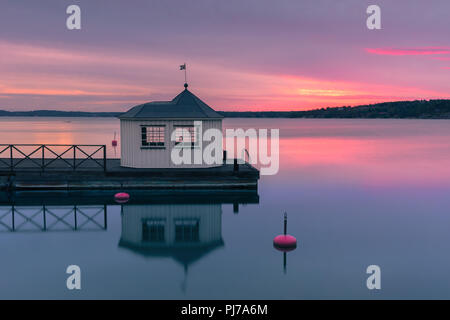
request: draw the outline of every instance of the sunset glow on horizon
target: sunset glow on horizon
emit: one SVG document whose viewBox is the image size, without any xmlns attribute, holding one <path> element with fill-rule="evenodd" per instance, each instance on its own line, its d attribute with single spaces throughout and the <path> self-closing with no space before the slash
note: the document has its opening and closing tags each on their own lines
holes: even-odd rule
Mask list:
<svg viewBox="0 0 450 320">
<path fill-rule="evenodd" d="M 425 3 L 404 7 L 406 1 L 379 1 L 383 11 L 383 30 L 371 31 L 364 27 L 366 1 L 348 1 L 345 5 L 326 0 L 323 6 L 287 1 L 282 6 L 266 1 L 251 1 L 245 5 L 236 1 L 212 4 L 202 1 L 188 6 L 180 0 L 177 13 L 170 10 L 175 4 L 139 0 L 140 6 L 124 9 L 125 3 L 116 1 L 77 1 L 83 11 L 83 30 L 69 31 L 64 28 L 65 5 L 46 0 L 26 7 L 8 0 L 8 10 L 0 11 L 0 28 L 5 31 L 0 37 L 0 110 L 40 110 L 124 111 L 134 105 L 153 100 L 170 100 L 183 89 L 184 75 L 177 69 L 180 64 L 187 62 L 189 89 L 216 110 L 233 111 L 268 111 L 305 110 L 325 107 L 361 105 L 388 101 L 450 98 L 450 46 L 448 42 L 449 21 L 443 18 L 442 7 L 450 7 L 450 3 L 442 2 L 439 9 Z"/>
</svg>

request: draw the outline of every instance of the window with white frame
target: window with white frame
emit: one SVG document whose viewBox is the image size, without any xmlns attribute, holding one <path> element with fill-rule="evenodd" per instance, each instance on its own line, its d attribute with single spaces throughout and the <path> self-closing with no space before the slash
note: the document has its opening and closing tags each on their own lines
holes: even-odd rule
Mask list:
<svg viewBox="0 0 450 320">
<path fill-rule="evenodd" d="M 165 145 L 165 126 L 141 126 L 142 140 L 142 146 L 145 147 L 164 147 Z"/>
<path fill-rule="evenodd" d="M 182 146 L 188 146 L 192 147 L 198 144 L 197 134 L 196 127 L 192 126 L 175 126 L 175 145 Z"/>
</svg>

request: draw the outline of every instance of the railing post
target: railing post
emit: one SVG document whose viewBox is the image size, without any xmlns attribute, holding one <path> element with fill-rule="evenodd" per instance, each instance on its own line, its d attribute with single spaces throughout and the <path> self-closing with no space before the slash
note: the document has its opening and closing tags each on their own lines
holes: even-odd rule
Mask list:
<svg viewBox="0 0 450 320">
<path fill-rule="evenodd" d="M 107 166 L 106 151 L 106 145 L 103 145 L 103 160 L 104 172 L 108 171 L 107 170 Z"/>
<path fill-rule="evenodd" d="M 13 146 L 11 145 L 9 145 L 10 151 L 10 168 L 11 172 L 12 172 L 14 168 L 13 157 Z"/>
<path fill-rule="evenodd" d="M 44 145 L 41 146 L 42 150 L 42 171 L 44 171 L 45 167 L 45 150 Z"/>
<path fill-rule="evenodd" d="M 72 145 L 73 151 L 73 169 L 75 172 L 76 166 L 76 145 Z"/>
</svg>

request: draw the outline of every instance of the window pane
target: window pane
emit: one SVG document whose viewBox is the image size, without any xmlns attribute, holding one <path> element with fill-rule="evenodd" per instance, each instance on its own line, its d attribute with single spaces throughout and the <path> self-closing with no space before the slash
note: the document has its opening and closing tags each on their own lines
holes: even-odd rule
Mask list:
<svg viewBox="0 0 450 320">
<path fill-rule="evenodd" d="M 142 127 L 142 145 L 147 146 L 164 146 L 165 136 L 165 127 L 163 126 L 150 126 L 146 127 Z"/>
<path fill-rule="evenodd" d="M 179 126 L 181 127 L 176 127 L 175 132 L 175 144 L 184 143 L 188 144 L 192 144 L 192 145 L 197 142 L 195 128 L 196 127 L 190 126 L 183 127 Z"/>
</svg>

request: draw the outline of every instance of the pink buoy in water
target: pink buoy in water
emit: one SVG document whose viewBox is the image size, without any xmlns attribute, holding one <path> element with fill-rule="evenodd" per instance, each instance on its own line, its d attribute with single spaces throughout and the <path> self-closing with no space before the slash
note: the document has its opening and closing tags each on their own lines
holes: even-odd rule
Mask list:
<svg viewBox="0 0 450 320">
<path fill-rule="evenodd" d="M 296 238 L 290 235 L 279 235 L 274 238 L 273 242 L 276 249 L 287 252 L 295 249 L 297 245 L 297 241 Z"/>
<path fill-rule="evenodd" d="M 287 214 L 285 211 L 284 216 L 284 234 L 276 236 L 273 241 L 273 244 L 274 248 L 278 250 L 283 252 L 283 267 L 284 273 L 286 273 L 287 267 L 287 252 L 295 250 L 297 246 L 297 242 L 296 238 L 292 236 L 287 234 Z"/>
<path fill-rule="evenodd" d="M 118 203 L 125 203 L 129 201 L 130 197 L 129 193 L 121 192 L 120 193 L 116 193 L 114 196 L 115 201 Z"/>
<path fill-rule="evenodd" d="M 276 236 L 273 241 L 273 244 L 276 249 L 285 252 L 291 251 L 295 249 L 297 245 L 297 241 L 295 237 L 292 236 L 287 234 L 287 215 L 285 212 L 284 217 L 284 234 Z"/>
</svg>

